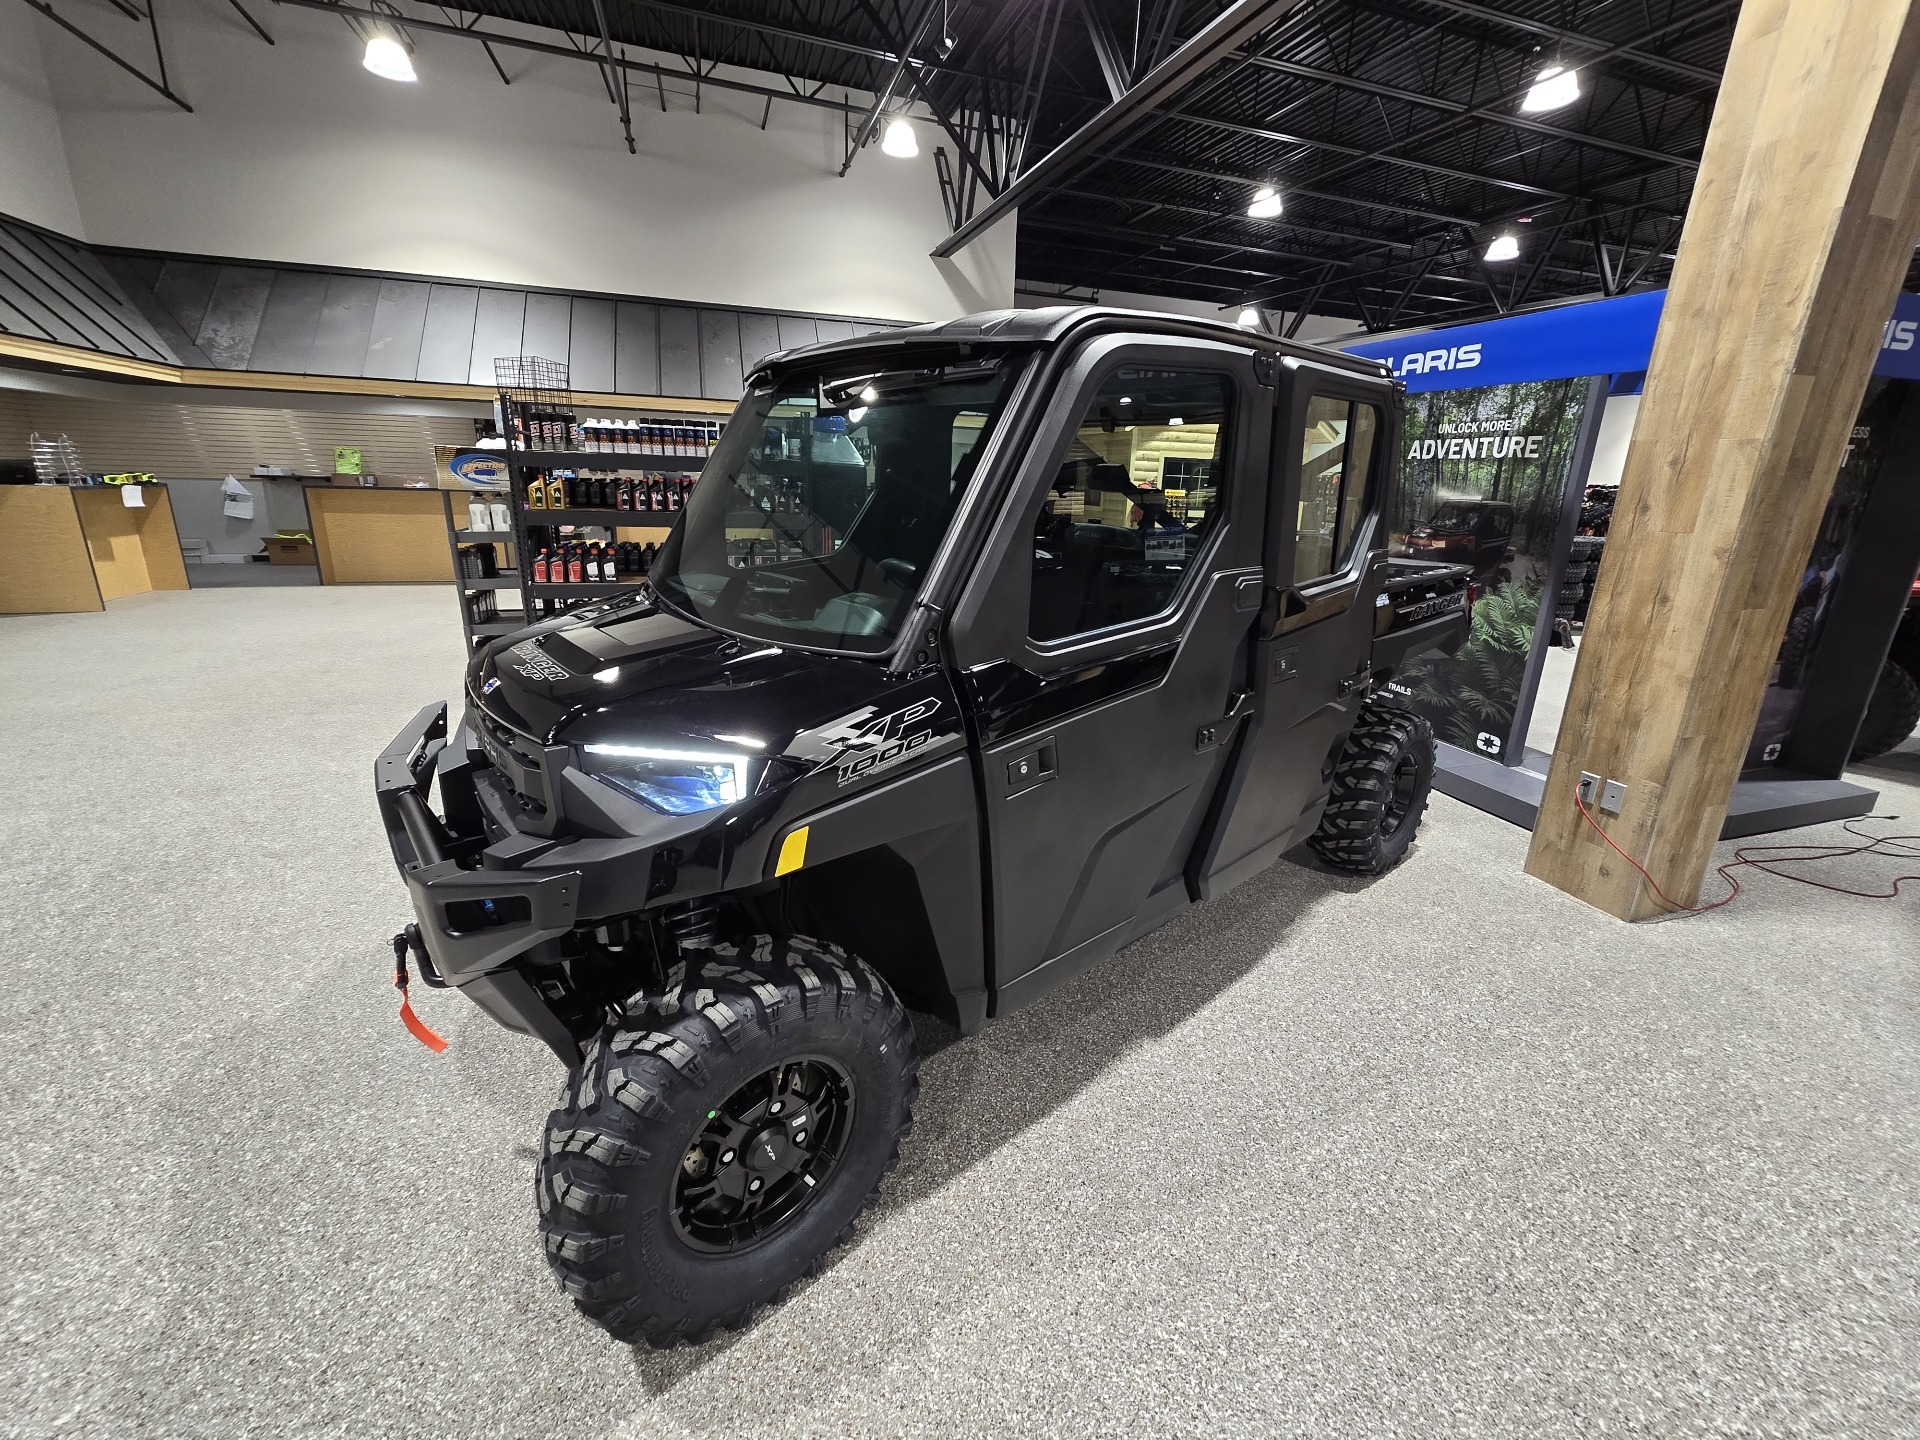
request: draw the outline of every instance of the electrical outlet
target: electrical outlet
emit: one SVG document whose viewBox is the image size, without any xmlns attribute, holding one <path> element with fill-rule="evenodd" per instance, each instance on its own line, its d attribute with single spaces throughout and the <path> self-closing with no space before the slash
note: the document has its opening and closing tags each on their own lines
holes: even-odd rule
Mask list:
<svg viewBox="0 0 1920 1440">
<path fill-rule="evenodd" d="M 1609 779 L 1601 788 L 1599 807 L 1603 812 L 1618 815 L 1622 812 L 1626 795 L 1626 787 L 1623 783 Z"/>
<path fill-rule="evenodd" d="M 1590 807 L 1596 803 L 1602 778 L 1592 772 L 1581 772 L 1579 777 L 1578 794 L 1581 802 Z"/>
</svg>

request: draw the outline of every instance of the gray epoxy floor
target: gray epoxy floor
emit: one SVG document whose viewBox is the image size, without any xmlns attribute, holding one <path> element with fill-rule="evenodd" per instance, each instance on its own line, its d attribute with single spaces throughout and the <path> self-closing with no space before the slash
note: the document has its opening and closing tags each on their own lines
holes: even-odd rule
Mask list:
<svg viewBox="0 0 1920 1440">
<path fill-rule="evenodd" d="M 407 917 L 370 802 L 371 758 L 419 705 L 454 692 L 461 648 L 449 591 L 409 588 L 186 592 L 130 598 L 101 615 L 0 620 L 0 721 L 10 760 L 0 917 L 9 984 L 0 1043 L 0 1153 L 7 1155 L 0 1429 L 14 1436 L 803 1436 L 908 1435 L 1904 1436 L 1920 1433 L 1920 1060 L 1916 901 L 1862 902 L 1759 876 L 1735 906 L 1700 918 L 1626 928 L 1522 875 L 1523 832 L 1437 798 L 1416 854 L 1393 875 L 1362 885 L 1290 861 L 1136 946 L 1050 1003 L 960 1043 L 928 1026 L 920 1123 L 880 1209 L 825 1274 L 747 1332 L 696 1352 L 630 1353 L 577 1320 L 550 1284 L 533 1235 L 532 1155 L 558 1076 L 542 1053 L 443 993 L 419 1001 L 453 1047 L 435 1058 L 395 1020 L 386 939 Z M 1870 772 L 1920 831 L 1920 747 Z M 1823 873 L 1863 881 L 1901 868 L 1876 861 Z"/>
</svg>

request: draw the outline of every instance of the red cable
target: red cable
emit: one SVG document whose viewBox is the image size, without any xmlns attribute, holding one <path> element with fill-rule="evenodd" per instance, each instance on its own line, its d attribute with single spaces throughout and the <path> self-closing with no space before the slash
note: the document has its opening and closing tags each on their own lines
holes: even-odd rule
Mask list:
<svg viewBox="0 0 1920 1440">
<path fill-rule="evenodd" d="M 1676 913 L 1687 915 L 1703 913 L 1728 904 L 1741 893 L 1743 887 L 1732 871 L 1744 866 L 1821 889 L 1858 898 L 1897 899 L 1901 885 L 1909 881 L 1920 882 L 1920 873 L 1895 876 L 1888 892 L 1859 891 L 1772 868 L 1787 862 L 1833 859 L 1865 854 L 1913 859 L 1915 852 L 1907 849 L 1881 849 L 1885 845 L 1902 846 L 1920 842 L 1920 835 L 1869 836 L 1853 829 L 1853 821 L 1843 822 L 1848 833 L 1869 841 L 1863 846 L 1843 847 L 1811 843 L 1741 847 L 1735 851 L 1735 859 L 1715 868 L 1731 888 L 1725 897 L 1705 905 L 1685 906 L 1669 897 L 1643 865 L 1618 845 L 1593 817 L 1576 787 L 1572 799 L 1587 824 L 1618 854 L 1638 871 L 1660 899 Z M 1821 853 L 1797 855 L 1772 861 L 1755 858 L 1759 854 L 1784 850 L 1813 850 Z M 1897 816 L 1868 816 L 1867 819 L 1893 819 Z"/>
</svg>

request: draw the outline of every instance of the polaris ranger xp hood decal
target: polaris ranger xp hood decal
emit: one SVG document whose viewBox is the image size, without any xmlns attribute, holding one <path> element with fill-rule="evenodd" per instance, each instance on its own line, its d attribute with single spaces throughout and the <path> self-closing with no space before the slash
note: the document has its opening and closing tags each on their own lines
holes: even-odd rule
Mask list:
<svg viewBox="0 0 1920 1440">
<path fill-rule="evenodd" d="M 928 696 L 883 715 L 872 705 L 795 738 L 787 753 L 835 763 L 837 784 L 842 785 L 888 770 L 936 741 L 933 718 L 943 703 L 938 697 Z M 940 738 L 946 741 L 957 740 L 957 732 Z"/>
</svg>

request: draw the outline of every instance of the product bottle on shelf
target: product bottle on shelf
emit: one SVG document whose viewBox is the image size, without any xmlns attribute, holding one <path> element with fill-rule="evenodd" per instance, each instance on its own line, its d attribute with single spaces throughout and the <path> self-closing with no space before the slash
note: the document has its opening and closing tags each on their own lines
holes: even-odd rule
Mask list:
<svg viewBox="0 0 1920 1440">
<path fill-rule="evenodd" d="M 533 563 L 533 581 L 537 584 L 544 584 L 548 582 L 549 564 L 548 550 L 541 548 Z"/>
<path fill-rule="evenodd" d="M 569 583 L 581 583 L 584 579 L 584 558 L 581 552 L 581 547 L 577 544 L 572 547 L 567 563 L 567 579 Z"/>
<path fill-rule="evenodd" d="M 504 533 L 510 532 L 512 528 L 512 518 L 510 509 L 504 500 L 492 500 L 487 505 L 490 526 L 495 532 Z"/>
<path fill-rule="evenodd" d="M 666 485 L 666 507 L 669 512 L 677 512 L 681 506 L 682 492 L 679 477 L 672 477 Z"/>
<path fill-rule="evenodd" d="M 484 532 L 490 527 L 490 509 L 485 501 L 475 498 L 468 502 L 468 530 Z"/>
<path fill-rule="evenodd" d="M 618 479 L 615 500 L 615 508 L 622 511 L 630 511 L 633 507 L 633 495 L 631 479 L 623 475 Z"/>
</svg>

